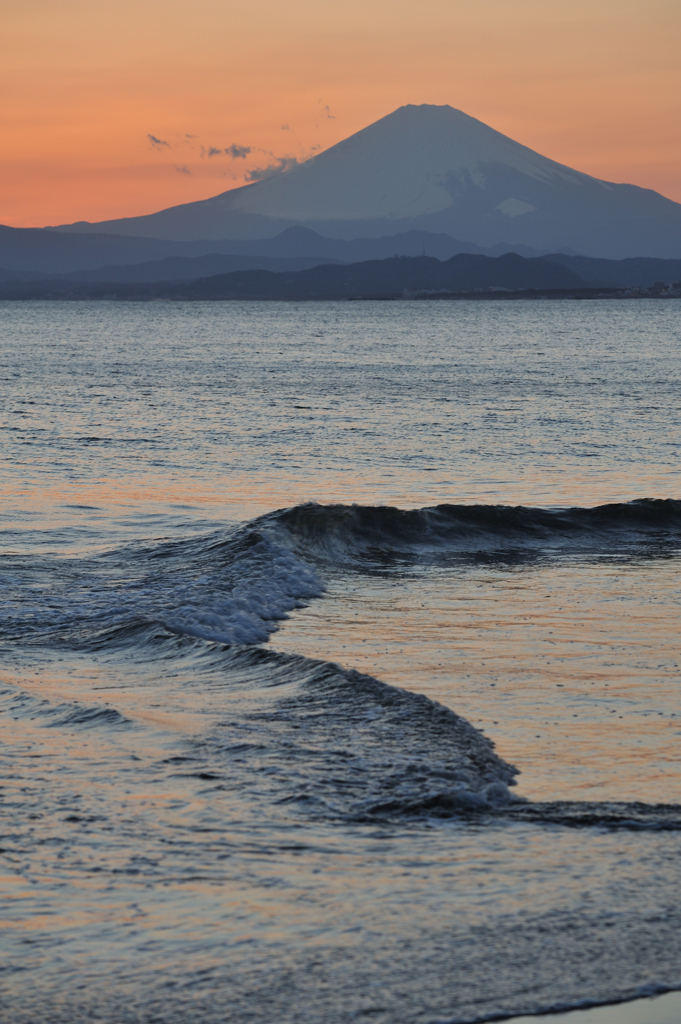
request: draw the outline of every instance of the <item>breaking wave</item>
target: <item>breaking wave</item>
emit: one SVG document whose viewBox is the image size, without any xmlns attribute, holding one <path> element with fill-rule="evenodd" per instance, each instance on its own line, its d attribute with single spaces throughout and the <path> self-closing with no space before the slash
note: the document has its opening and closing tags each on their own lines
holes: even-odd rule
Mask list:
<svg viewBox="0 0 681 1024">
<path fill-rule="evenodd" d="M 645 499 L 590 508 L 547 509 L 522 507 L 445 505 L 406 511 L 390 507 L 306 504 L 268 514 L 241 527 L 187 540 L 129 547 L 86 559 L 6 559 L 4 570 L 5 595 L 2 635 L 37 643 L 61 641 L 78 646 L 94 642 L 96 636 L 127 636 L 133 646 L 138 632 L 155 623 L 175 633 L 230 645 L 263 644 L 293 609 L 301 607 L 324 593 L 323 566 L 330 562 L 349 570 L 368 558 L 416 556 L 542 553 L 608 552 L 634 548 L 654 554 L 667 553 L 681 546 L 681 500 Z"/>
<path fill-rule="evenodd" d="M 309 814 L 360 821 L 403 816 L 415 806 L 446 805 L 454 812 L 488 809 L 518 800 L 509 789 L 519 771 L 496 754 L 493 742 L 457 714 L 423 695 L 406 691 L 337 664 L 257 649 L 236 648 L 226 653 L 223 669 L 241 680 L 246 673 L 272 689 L 272 703 L 248 714 L 238 722 L 222 723 L 211 740 L 211 749 L 218 762 L 228 756 L 231 772 L 235 750 L 249 777 L 259 776 L 273 803 L 295 804 Z"/>
<path fill-rule="evenodd" d="M 112 727 L 129 726 L 133 724 L 131 719 L 127 718 L 114 708 L 109 706 L 95 705 L 67 701 L 56 704 L 33 694 L 4 687 L 0 692 L 0 706 L 2 713 L 13 719 L 28 718 L 48 727 L 82 727 L 86 728 L 102 726 Z"/>
<path fill-rule="evenodd" d="M 235 692 L 261 694 L 257 708 L 246 707 L 206 739 L 202 779 L 221 774 L 227 759 L 245 792 L 257 777 L 260 794 L 273 806 L 291 806 L 307 814 L 364 822 L 493 814 L 519 821 L 574 827 L 678 830 L 681 826 L 679 808 L 649 808 L 644 805 L 528 804 L 510 792 L 518 770 L 497 755 L 492 742 L 466 720 L 424 696 L 387 685 L 370 676 L 329 663 L 260 648 L 291 611 L 324 594 L 323 569 L 330 561 L 351 571 L 358 562 L 388 554 L 468 553 L 523 550 L 565 552 L 618 550 L 635 544 L 663 554 L 681 543 L 681 501 L 648 499 L 593 508 L 546 509 L 448 505 L 409 511 L 394 508 L 308 504 L 271 513 L 243 526 L 188 540 L 132 546 L 85 559 L 15 560 L 7 566 L 3 636 L 22 640 L 26 650 L 63 648 L 147 660 L 199 659 Z M 46 725 L 73 728 L 126 725 L 129 721 L 113 708 L 71 703 L 51 704 L 14 692 L 11 715 L 29 715 Z"/>
<path fill-rule="evenodd" d="M 43 559 L 42 564 L 19 559 L 5 567 L 6 595 L 2 634 L 31 643 L 62 643 L 75 647 L 102 646 L 104 636 L 115 637 L 119 647 L 125 637 L 132 646 L 152 623 L 178 634 L 228 644 L 256 644 L 264 642 L 291 610 L 322 594 L 324 586 L 316 571 L 286 546 L 250 527 L 192 540 L 126 548 L 88 559 Z"/>
<path fill-rule="evenodd" d="M 429 551 L 468 554 L 485 552 L 525 550 L 567 552 L 592 552 L 616 550 L 637 545 L 667 548 L 681 546 L 681 501 L 670 499 L 641 499 L 626 503 L 613 503 L 591 508 L 539 508 L 503 506 L 443 504 L 429 508 L 406 510 L 383 506 L 336 505 L 306 504 L 271 514 L 259 521 L 287 535 L 297 551 L 337 561 L 356 556 L 384 553 L 425 553 Z"/>
</svg>

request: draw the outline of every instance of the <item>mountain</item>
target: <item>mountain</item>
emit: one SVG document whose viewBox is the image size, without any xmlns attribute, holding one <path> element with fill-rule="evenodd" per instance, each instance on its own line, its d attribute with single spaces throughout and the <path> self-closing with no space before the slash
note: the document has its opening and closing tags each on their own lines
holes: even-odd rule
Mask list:
<svg viewBox="0 0 681 1024">
<path fill-rule="evenodd" d="M 574 272 L 589 285 L 622 288 L 649 288 L 659 282 L 678 287 L 681 280 L 681 259 L 632 258 L 620 260 L 599 259 L 559 253 L 544 256 L 547 261 L 561 264 Z"/>
<path fill-rule="evenodd" d="M 56 287 L 59 282 L 118 284 L 125 283 L 184 282 L 242 271 L 265 270 L 276 272 L 295 272 L 325 263 L 362 264 L 395 256 L 429 256 L 445 262 L 455 255 L 474 254 L 490 257 L 505 254 L 509 247 L 501 245 L 485 250 L 443 234 L 414 231 L 376 238 L 329 239 L 307 228 L 290 227 L 273 238 L 255 240 L 178 242 L 101 234 L 81 235 L 45 231 L 41 229 L 17 229 L 0 226 L 0 281 L 45 282 L 46 278 Z M 518 246 L 521 255 L 531 257 L 542 255 L 545 261 L 560 264 L 576 274 L 589 287 L 647 288 L 659 281 L 670 283 L 681 281 L 681 259 L 632 258 L 620 260 L 601 259 L 565 253 L 540 254 L 528 247 Z M 199 252 L 205 248 L 223 250 L 208 252 L 204 255 L 170 255 L 159 259 L 139 261 L 144 254 L 171 252 Z M 105 263 L 112 256 L 125 262 Z"/>
<path fill-rule="evenodd" d="M 229 247 L 232 253 L 286 257 L 323 257 L 344 262 L 358 262 L 384 259 L 394 256 L 407 256 L 430 255 L 444 261 L 460 253 L 474 253 L 491 256 L 499 256 L 513 250 L 524 256 L 541 256 L 541 252 L 527 246 L 512 247 L 503 243 L 487 249 L 470 242 L 454 238 L 448 234 L 414 230 L 375 237 L 360 237 L 349 240 L 324 236 L 313 230 L 300 226 L 288 227 L 273 238 L 226 242 L 221 243 Z"/>
<path fill-rule="evenodd" d="M 252 256 L 226 255 L 214 253 L 203 256 L 193 257 L 178 256 L 137 264 L 109 265 L 98 268 L 64 273 L 55 272 L 54 280 L 113 283 L 132 282 L 185 281 L 244 270 L 267 270 L 277 272 L 302 270 L 330 261 L 322 258 L 276 258 Z M 45 273 L 8 270 L 0 267 L 0 280 L 45 280 Z"/>
<path fill-rule="evenodd" d="M 85 272 L 93 271 L 96 280 L 154 280 L 198 277 L 229 270 L 247 269 L 247 264 L 275 270 L 272 260 L 305 260 L 307 266 L 330 261 L 355 262 L 398 255 L 431 255 L 443 260 L 462 252 L 479 252 L 489 255 L 501 255 L 512 247 L 499 245 L 490 250 L 440 234 L 415 230 L 388 236 L 349 240 L 328 238 L 304 227 L 290 227 L 272 238 L 233 241 L 217 240 L 175 241 L 101 233 L 84 234 L 50 230 L 14 228 L 0 225 L 0 278 L 52 274 L 77 274 L 83 281 Z M 221 257 L 243 257 L 241 265 L 209 267 L 204 261 Z M 533 256 L 541 254 L 528 247 L 518 246 L 521 255 Z M 138 271 L 124 269 L 138 266 Z"/>
<path fill-rule="evenodd" d="M 272 176 L 203 201 L 181 205 L 146 216 L 88 224 L 65 225 L 53 230 L 81 233 L 98 232 L 173 240 L 269 238 L 289 227 L 301 226 L 337 239 L 384 236 L 413 231 L 449 234 L 485 249 L 496 245 L 527 246 L 542 251 L 570 249 L 579 254 L 616 259 L 637 256 L 681 258 L 681 205 L 649 189 L 603 181 L 546 158 L 450 106 L 407 105 L 311 159 Z"/>
<path fill-rule="evenodd" d="M 199 256 L 222 250 L 214 241 L 171 241 L 146 237 L 132 237 L 115 233 L 109 234 L 94 231 L 85 235 L 30 228 L 16 228 L 0 224 L 0 266 L 7 270 L 45 273 L 78 271 L 97 268 L 107 264 L 132 264 L 174 256 Z"/>
</svg>

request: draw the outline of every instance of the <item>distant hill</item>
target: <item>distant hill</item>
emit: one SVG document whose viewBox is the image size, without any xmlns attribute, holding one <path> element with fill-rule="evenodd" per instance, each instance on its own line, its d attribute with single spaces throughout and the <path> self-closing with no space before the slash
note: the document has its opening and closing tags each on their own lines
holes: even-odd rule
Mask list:
<svg viewBox="0 0 681 1024">
<path fill-rule="evenodd" d="M 336 265 L 321 265 L 306 271 L 273 274 L 266 271 L 250 271 L 218 276 L 194 282 L 186 292 L 194 298 L 260 298 L 275 299 L 392 296 L 421 291 L 453 293 L 481 290 L 564 289 L 583 286 L 583 282 L 576 273 L 555 263 L 511 254 L 496 258 L 484 256 L 461 254 L 443 262 L 431 257 L 399 257 L 340 266 Z"/>
<path fill-rule="evenodd" d="M 426 255 L 445 260 L 457 254 L 466 253 L 497 256 L 513 251 L 524 256 L 542 256 L 541 252 L 526 246 L 497 245 L 489 249 L 485 249 L 471 242 L 455 238 L 448 234 L 414 230 L 375 237 L 360 237 L 352 239 L 331 238 L 305 227 L 295 226 L 286 229 L 272 238 L 227 242 L 232 253 L 286 257 L 323 257 L 349 263 L 388 258 L 394 256 L 415 256 Z"/>
<path fill-rule="evenodd" d="M 640 287 L 647 288 L 660 281 L 670 284 L 681 281 L 681 259 L 657 259 L 641 257 L 625 259 L 616 261 L 563 254 L 546 254 L 545 259 L 550 262 L 559 263 L 573 271 L 589 284 L 611 286 L 622 288 Z"/>
<path fill-rule="evenodd" d="M 57 280 L 42 282 L 6 282 L 0 285 L 0 297 L 46 297 L 95 298 L 280 299 L 392 298 L 415 293 L 447 294 L 505 290 L 509 292 L 531 289 L 565 290 L 585 287 L 582 278 L 565 266 L 536 258 L 526 258 L 513 254 L 496 257 L 462 254 L 443 262 L 431 257 L 400 257 L 345 265 L 323 264 L 306 270 L 279 272 L 264 270 L 249 270 L 217 275 L 183 283 L 164 282 L 103 284 Z"/>
<path fill-rule="evenodd" d="M 73 234 L 41 229 L 22 229 L 0 226 L 0 277 L 21 279 L 21 275 L 68 274 L 83 280 L 155 280 L 199 277 L 215 273 L 258 266 L 275 270 L 286 268 L 263 260 L 307 260 L 306 265 L 329 261 L 354 262 L 400 255 L 414 256 L 425 254 L 445 260 L 458 253 L 483 252 L 478 246 L 443 234 L 415 231 L 375 238 L 359 238 L 352 240 L 328 238 L 304 227 L 292 227 L 270 238 L 238 241 L 220 240 L 203 240 L 184 242 L 106 234 Z M 191 259 L 221 256 L 247 256 L 252 262 L 227 264 L 191 263 Z M 513 247 L 498 246 L 484 254 L 501 255 Z M 106 268 L 106 276 L 85 277 L 84 271 L 98 271 Z M 527 256 L 542 255 L 521 245 L 518 251 Z M 173 257 L 186 259 L 186 263 L 176 264 L 168 262 Z M 121 268 L 138 265 L 140 269 L 129 273 Z"/>
<path fill-rule="evenodd" d="M 106 266 L 91 270 L 74 271 L 54 276 L 54 280 L 115 283 L 134 282 L 186 281 L 214 275 L 244 270 L 264 269 L 274 271 L 295 271 L 312 267 L 324 262 L 334 262 L 322 257 L 317 258 L 303 257 L 289 259 L 263 256 L 233 256 L 214 253 L 197 257 L 173 256 L 160 260 L 137 264 Z M 0 269 L 0 280 L 17 280 L 32 281 L 45 279 L 44 273 Z"/>
<path fill-rule="evenodd" d="M 600 260 L 557 253 L 541 258 L 526 258 L 512 253 L 497 257 L 474 254 L 459 254 L 444 261 L 431 257 L 396 257 L 345 264 L 308 260 L 214 255 L 194 258 L 175 257 L 136 266 L 108 268 L 47 278 L 27 273 L 22 281 L 0 272 L 0 298 L 37 298 L 42 297 L 81 298 L 180 299 L 307 299 L 393 297 L 412 294 L 465 294 L 495 291 L 513 294 L 527 290 L 572 291 L 586 290 L 649 289 L 663 282 L 681 291 L 681 260 L 658 260 L 643 258 L 619 261 Z M 198 271 L 235 266 L 239 268 L 226 273 L 198 275 Z M 656 295 L 668 288 L 656 287 Z"/>
<path fill-rule="evenodd" d="M 15 228 L 0 224 L 0 274 L 5 277 L 21 274 L 77 274 L 106 267 L 119 272 L 120 267 L 145 264 L 180 257 L 187 259 L 221 255 L 241 255 L 259 259 L 262 266 L 262 258 L 277 260 L 292 258 L 306 258 L 313 257 L 312 263 L 328 258 L 322 253 L 294 251 L 301 247 L 274 244 L 270 253 L 267 245 L 260 241 L 251 252 L 247 243 L 217 242 L 213 240 L 179 241 L 96 233 L 86 235 L 63 233 L 40 229 Z M 203 274 L 228 269 L 226 263 L 213 270 L 211 265 L 207 264 Z M 176 268 L 167 263 L 162 270 L 164 277 L 166 269 L 174 276 Z M 184 264 L 184 271 L 191 271 L 191 263 Z M 201 269 L 197 263 L 198 273 L 189 276 L 201 276 Z M 156 279 L 154 269 L 150 268 L 152 279 Z M 231 264 L 230 269 L 237 269 L 236 264 Z"/>
<path fill-rule="evenodd" d="M 617 259 L 630 257 L 681 258 L 681 205 L 649 189 L 600 180 L 546 158 L 451 106 L 406 105 L 311 159 L 272 176 L 203 201 L 185 204 L 152 214 L 91 224 L 83 222 L 58 227 L 59 232 L 87 234 L 93 232 L 175 240 L 237 240 L 267 238 L 298 225 L 339 240 L 394 235 L 414 230 L 450 235 L 482 248 L 529 246 L 538 251 L 570 250 L 583 255 Z"/>
<path fill-rule="evenodd" d="M 489 256 L 503 255 L 510 249 L 502 244 L 487 250 L 444 234 L 416 230 L 377 238 L 332 239 L 304 227 L 292 227 L 271 238 L 237 241 L 170 242 L 165 240 L 94 234 L 90 235 L 69 234 L 38 229 L 19 229 L 0 226 L 0 280 L 44 280 L 47 274 L 55 281 L 62 277 L 72 281 L 112 283 L 127 282 L 185 281 L 243 270 L 297 271 L 328 262 L 358 263 L 398 256 L 428 256 L 443 260 L 465 253 Z M 571 269 L 587 283 L 619 287 L 648 286 L 659 280 L 668 282 L 681 280 L 681 261 L 641 257 L 616 261 L 559 253 L 542 254 L 526 246 L 517 246 L 520 255 L 543 258 Z"/>
<path fill-rule="evenodd" d="M 173 242 L 150 238 L 97 233 L 78 235 L 28 228 L 15 228 L 0 224 L 0 267 L 9 272 L 64 273 L 98 268 L 106 264 L 130 264 L 165 258 L 174 255 L 197 256 L 221 250 L 214 242 Z"/>
</svg>

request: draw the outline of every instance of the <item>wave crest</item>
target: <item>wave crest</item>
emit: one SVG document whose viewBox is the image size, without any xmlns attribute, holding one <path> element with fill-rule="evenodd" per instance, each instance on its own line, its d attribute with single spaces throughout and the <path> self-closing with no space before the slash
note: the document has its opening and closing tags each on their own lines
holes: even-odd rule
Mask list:
<svg viewBox="0 0 681 1024">
<path fill-rule="evenodd" d="M 273 513 L 262 520 L 287 535 L 298 550 L 337 561 L 347 557 L 375 552 L 412 553 L 435 551 L 468 554 L 489 551 L 529 549 L 537 551 L 548 550 L 602 551 L 643 544 L 669 547 L 681 545 L 681 500 L 647 498 L 624 503 L 611 503 L 595 507 L 535 508 L 521 506 L 444 504 L 415 510 L 402 510 L 391 506 L 325 505 L 310 503 Z"/>
</svg>

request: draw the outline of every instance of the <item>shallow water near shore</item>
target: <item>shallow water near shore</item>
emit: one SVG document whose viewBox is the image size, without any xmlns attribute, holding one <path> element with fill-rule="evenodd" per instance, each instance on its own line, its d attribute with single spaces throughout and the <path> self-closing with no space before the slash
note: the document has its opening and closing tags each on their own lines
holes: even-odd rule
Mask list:
<svg viewBox="0 0 681 1024">
<path fill-rule="evenodd" d="M 679 647 L 681 314 L 676 303 L 121 304 L 13 303 L 2 307 L 2 654 L 2 994 L 15 1022 L 197 1022 L 477 1022 L 648 996 L 680 987 L 681 700 Z"/>
</svg>

